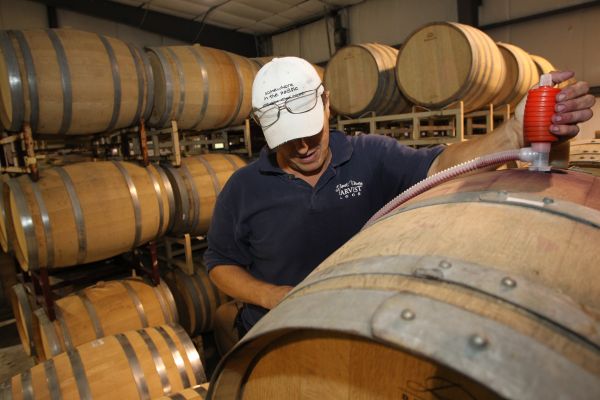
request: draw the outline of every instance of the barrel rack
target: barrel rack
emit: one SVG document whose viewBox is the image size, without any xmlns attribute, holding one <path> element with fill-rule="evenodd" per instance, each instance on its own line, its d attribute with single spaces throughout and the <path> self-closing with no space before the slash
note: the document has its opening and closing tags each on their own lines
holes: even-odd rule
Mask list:
<svg viewBox="0 0 600 400">
<path fill-rule="evenodd" d="M 208 152 L 225 152 L 245 155 L 252 158 L 252 142 L 250 121 L 246 119 L 243 125 L 230 127 L 207 131 L 198 131 L 180 130 L 176 121 L 171 121 L 170 126 L 163 128 L 153 128 L 147 129 L 143 121 L 138 126 L 118 131 L 111 135 L 97 138 L 94 143 L 97 154 L 104 154 L 109 158 L 117 158 L 142 161 L 145 166 L 150 162 L 168 161 L 177 168 L 181 163 L 182 156 L 200 154 Z"/>
<path fill-rule="evenodd" d="M 354 119 L 348 119 L 338 114 L 337 121 L 337 129 L 351 135 L 360 133 L 379 134 L 393 137 L 403 144 L 411 146 L 429 145 L 460 142 L 464 140 L 464 113 L 463 102 L 461 101 L 445 109 L 437 110 L 427 110 L 414 107 L 411 113 L 378 116 L 374 113 Z"/>
<path fill-rule="evenodd" d="M 493 131 L 495 126 L 504 122 L 510 118 L 512 110 L 510 104 L 495 107 L 490 103 L 486 109 L 470 112 L 464 115 L 465 124 L 464 133 L 465 138 L 471 138 L 479 134 L 485 134 Z"/>
<path fill-rule="evenodd" d="M 16 173 L 29 174 L 31 178 L 36 182 L 39 178 L 39 173 L 37 164 L 37 160 L 34 148 L 34 142 L 32 132 L 29 124 L 25 124 L 21 133 L 4 134 L 0 141 L 1 148 L 0 155 L 0 173 Z"/>
<path fill-rule="evenodd" d="M 139 247 L 126 254 L 107 260 L 92 263 L 94 267 L 80 265 L 69 268 L 63 268 L 50 272 L 48 268 L 31 269 L 17 274 L 17 279 L 27 287 L 31 288 L 33 298 L 39 305 L 43 306 L 50 320 L 54 321 L 56 317 L 54 298 L 63 296 L 58 293 L 62 290 L 66 292 L 73 291 L 69 288 L 86 286 L 112 277 L 119 274 L 126 274 L 133 271 L 134 276 L 143 276 L 150 280 L 153 286 L 160 284 L 160 277 L 158 266 L 157 245 L 155 241 Z"/>
<path fill-rule="evenodd" d="M 378 116 L 372 113 L 353 119 L 337 115 L 337 129 L 350 134 L 366 133 L 375 134 L 380 134 L 393 137 L 405 145 L 414 146 L 455 143 L 491 132 L 495 126 L 504 122 L 510 118 L 512 110 L 509 104 L 500 106 L 488 105 L 485 109 L 464 113 L 463 102 L 458 102 L 440 110 L 429 110 L 421 107 L 413 106 L 411 113 Z"/>
<path fill-rule="evenodd" d="M 165 251 L 165 256 L 158 256 L 158 258 L 166 263 L 169 268 L 176 267 L 180 269 L 186 274 L 190 276 L 194 274 L 193 251 L 200 250 L 207 248 L 206 236 L 193 237 L 189 234 L 185 234 L 181 237 L 176 237 L 166 236 L 162 238 Z M 185 259 L 177 258 L 183 255 Z"/>
</svg>

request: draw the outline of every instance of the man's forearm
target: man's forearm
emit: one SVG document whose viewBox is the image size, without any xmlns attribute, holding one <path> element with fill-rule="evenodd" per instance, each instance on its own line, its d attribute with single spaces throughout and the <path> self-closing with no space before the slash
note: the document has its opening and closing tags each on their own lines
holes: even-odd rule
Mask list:
<svg viewBox="0 0 600 400">
<path fill-rule="evenodd" d="M 500 151 L 517 149 L 523 146 L 522 131 L 521 123 L 513 118 L 512 118 L 492 132 L 478 137 L 468 141 L 450 145 L 438 156 L 432 164 L 427 175 L 430 175 L 469 160 L 485 155 Z"/>
<path fill-rule="evenodd" d="M 217 265 L 209 271 L 209 276 L 213 283 L 222 291 L 235 299 L 243 302 L 257 305 L 267 309 L 273 308 L 292 287 L 275 285 L 262 281 L 256 278 L 243 268 L 237 265 Z"/>
</svg>

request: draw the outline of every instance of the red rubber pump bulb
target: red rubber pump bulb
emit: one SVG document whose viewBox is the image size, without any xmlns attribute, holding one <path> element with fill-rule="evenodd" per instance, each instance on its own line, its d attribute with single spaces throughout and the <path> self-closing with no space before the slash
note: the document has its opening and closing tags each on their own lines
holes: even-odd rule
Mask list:
<svg viewBox="0 0 600 400">
<path fill-rule="evenodd" d="M 558 141 L 558 138 L 549 131 L 552 124 L 552 117 L 555 112 L 556 96 L 560 91 L 560 89 L 552 87 L 553 83 L 550 74 L 543 74 L 540 80 L 540 87 L 529 90 L 525 108 L 523 129 L 525 141 L 531 144 L 532 150 L 544 154 L 535 167 L 531 169 L 547 171 L 550 169 L 547 159 L 547 155 L 550 151 L 550 146 L 552 142 Z"/>
<path fill-rule="evenodd" d="M 560 91 L 560 89 L 548 86 L 541 86 L 529 91 L 525 107 L 524 124 L 525 140 L 530 143 L 541 142 L 554 142 L 559 139 L 549 131 L 552 123 L 552 117 L 556 103 L 556 96 Z"/>
</svg>

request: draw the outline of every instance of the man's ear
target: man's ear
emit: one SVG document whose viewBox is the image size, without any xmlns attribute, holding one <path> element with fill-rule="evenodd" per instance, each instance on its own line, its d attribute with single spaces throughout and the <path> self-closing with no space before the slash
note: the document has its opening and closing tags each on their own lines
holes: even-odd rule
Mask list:
<svg viewBox="0 0 600 400">
<path fill-rule="evenodd" d="M 321 96 L 322 96 L 322 100 L 324 105 L 328 107 L 329 107 L 329 96 L 330 92 L 327 90 L 325 90 Z"/>
</svg>

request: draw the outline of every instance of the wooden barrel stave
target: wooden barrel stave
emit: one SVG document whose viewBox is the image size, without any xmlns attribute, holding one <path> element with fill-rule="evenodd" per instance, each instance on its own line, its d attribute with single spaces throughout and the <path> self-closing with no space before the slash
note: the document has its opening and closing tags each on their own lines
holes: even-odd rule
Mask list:
<svg viewBox="0 0 600 400">
<path fill-rule="evenodd" d="M 178 269 L 175 269 L 166 274 L 165 281 L 173 294 L 181 320 L 180 323 L 185 330 L 192 336 L 212 330 L 215 312 L 220 305 L 228 301 L 228 297 L 217 288 L 212 282 L 209 277 L 205 267 L 201 263 L 194 266 L 194 273 L 191 277 Z"/>
<path fill-rule="evenodd" d="M 239 168 L 245 165 L 245 161 L 235 155 L 214 153 L 183 158 L 180 168 L 166 168 L 166 173 L 172 186 L 176 204 L 172 228 L 169 233 L 177 234 L 188 233 L 194 235 L 201 235 L 207 233 L 217 196 L 231 175 Z"/>
<path fill-rule="evenodd" d="M 4 31 L 0 36 L 0 45 L 4 57 L 0 57 L 0 61 L 13 82 L 0 84 L 4 105 L 0 115 L 3 123 L 9 131 L 20 131 L 25 121 L 30 124 L 34 133 L 53 134 L 88 134 L 108 131 L 136 124 L 141 118 L 149 115 L 152 94 L 148 87 L 152 86 L 152 75 L 145 56 L 139 48 L 117 39 L 88 32 L 66 29 Z"/>
<path fill-rule="evenodd" d="M 36 366 L 22 374 L 14 377 L 0 388 L 0 394 L 12 396 L 12 398 L 26 398 L 28 393 L 35 394 L 35 398 L 54 398 L 51 393 L 59 393 L 64 398 L 89 398 L 110 399 L 116 396 L 120 398 L 152 398 L 180 391 L 188 387 L 207 381 L 198 355 L 190 339 L 179 326 L 164 325 L 140 330 L 121 333 L 81 345 L 71 352 L 61 354 Z"/>
<path fill-rule="evenodd" d="M 36 341 L 33 316 L 34 312 L 38 307 L 30 291 L 22 283 L 18 283 L 11 288 L 11 302 L 17 330 L 25 353 L 32 356 L 36 356 L 39 351 L 36 345 Z"/>
<path fill-rule="evenodd" d="M 149 121 L 150 125 L 165 127 L 170 120 L 177 120 L 179 128 L 188 128 L 195 125 L 201 120 L 206 103 L 202 96 L 205 89 L 203 77 L 205 73 L 201 68 L 193 48 L 185 46 L 168 47 L 150 48 L 148 55 L 155 75 L 156 96 L 152 115 Z"/>
<path fill-rule="evenodd" d="M 419 382 L 423 387 L 433 375 L 455 388 L 464 388 L 463 396 L 445 398 L 524 398 L 535 392 L 549 394 L 549 390 L 532 385 L 537 373 L 561 380 L 562 376 L 553 374 L 552 368 L 537 367 L 541 361 L 551 362 L 575 383 L 582 385 L 569 398 L 581 398 L 582 392 L 594 388 L 594 376 L 598 374 L 598 355 L 584 343 L 575 343 L 567 332 L 544 328 L 545 321 L 522 315 L 522 310 L 498 307 L 498 299 L 480 296 L 439 283 L 429 282 L 423 285 L 414 277 L 369 274 L 373 259 L 363 265 L 364 279 L 336 281 L 311 288 L 313 292 L 286 299 L 290 306 L 283 308 L 269 319 L 268 330 L 251 332 L 225 364 L 225 370 L 214 374 L 215 396 L 226 399 L 236 385 L 235 374 L 246 375 L 241 398 L 302 398 L 302 387 L 312 387 L 316 397 L 329 392 L 336 393 L 342 398 L 356 397 L 397 399 L 410 393 L 410 382 Z M 494 348 L 501 361 L 497 366 L 483 354 L 479 356 L 481 364 L 464 362 L 470 352 L 478 350 L 463 347 L 477 334 L 482 335 Z M 389 316 L 390 307 L 397 319 L 408 308 L 416 317 L 406 314 L 407 323 L 414 322 L 420 333 L 411 331 L 402 336 L 402 326 Z M 504 323 L 484 324 L 480 322 L 495 319 L 499 311 L 505 318 Z M 524 349 L 519 356 L 506 357 L 516 347 Z M 508 378 L 499 371 L 520 371 L 517 376 Z M 428 265 L 421 259 L 411 266 L 415 270 Z M 472 309 L 459 315 L 451 312 L 465 307 Z M 329 310 L 305 312 L 318 309 L 324 304 L 330 305 Z M 410 299 L 424 300 L 425 307 L 417 308 L 418 303 Z M 296 354 L 295 363 L 289 363 L 290 353 Z M 386 290 L 378 285 L 390 279 Z M 577 351 L 579 356 L 573 359 L 568 351 Z M 531 332 L 534 340 L 518 330 Z M 479 373 L 494 375 L 486 379 Z M 447 316 L 430 310 L 442 310 Z M 496 334 L 503 329 L 506 336 Z M 438 263 L 430 265 L 434 271 Z M 362 314 L 369 318 L 355 318 Z M 501 343 L 511 343 L 506 348 Z M 320 366 L 315 374 L 315 365 Z"/>
<path fill-rule="evenodd" d="M 308 386 L 316 397 L 339 392 L 339 397 L 392 398 L 421 395 L 410 382 L 450 398 L 546 398 L 563 396 L 584 399 L 600 390 L 600 352 L 598 282 L 588 279 L 590 267 L 596 266 L 594 248 L 600 237 L 600 178 L 564 170 L 543 175 L 518 169 L 477 174 L 444 183 L 410 201 L 399 210 L 361 232 L 322 263 L 275 308 L 260 321 L 225 358 L 213 376 L 210 395 L 216 398 L 301 398 Z M 295 363 L 288 363 L 293 352 Z"/>
<path fill-rule="evenodd" d="M 35 314 L 34 325 L 37 331 L 36 336 L 40 338 L 39 353 L 40 359 L 47 359 L 81 344 L 110 335 L 125 331 L 178 322 L 178 317 L 172 295 L 166 285 L 162 281 L 158 286 L 154 287 L 140 280 L 134 279 L 127 280 L 102 282 L 56 301 L 55 308 L 59 310 L 56 320 L 51 323 L 43 311 Z"/>
<path fill-rule="evenodd" d="M 338 51 L 330 60 L 325 68 L 324 79 L 325 86 L 330 92 L 330 103 L 333 110 L 339 114 L 356 116 L 369 112 L 374 112 L 378 114 L 395 113 L 406 110 L 409 105 L 395 85 L 394 69 L 397 50 L 389 46 L 373 43 L 346 46 Z M 357 81 L 361 83 L 360 87 L 356 86 Z"/>
<path fill-rule="evenodd" d="M 490 103 L 503 83 L 504 69 L 504 61 L 496 45 L 484 32 L 462 24 L 447 22 L 427 24 L 418 29 L 409 36 L 399 52 L 396 67 L 397 84 L 405 97 L 414 103 L 429 108 L 442 108 L 459 101 L 463 100 L 465 111 L 472 111 Z M 421 79 L 425 75 L 429 79 Z"/>
<path fill-rule="evenodd" d="M 16 254 L 22 269 L 46 267 L 51 268 L 81 264 L 111 257 L 164 234 L 170 223 L 172 195 L 158 170 L 153 166 L 143 168 L 128 162 L 105 162 L 81 163 L 44 170 L 39 182 L 32 182 L 26 176 L 8 181 L 10 192 L 8 231 L 13 240 Z M 106 212 L 107 203 L 119 212 Z"/>
<path fill-rule="evenodd" d="M 498 42 L 497 44 L 505 61 L 506 71 L 505 83 L 492 102 L 496 105 L 510 104 L 513 109 L 518 103 L 539 80 L 539 75 L 538 70 L 530 55 L 518 46 L 506 43 Z"/>
<path fill-rule="evenodd" d="M 537 55 L 530 54 L 530 56 L 536 67 L 539 75 L 546 74 L 556 70 L 552 63 L 545 58 Z"/>
<path fill-rule="evenodd" d="M 244 57 L 221 50 L 197 45 L 189 46 L 156 47 L 150 49 L 149 57 L 155 76 L 155 98 L 154 108 L 149 122 L 151 126 L 164 127 L 172 120 L 176 120 L 179 128 L 199 130 L 214 129 L 241 124 L 251 111 L 251 93 L 252 83 L 257 70 L 257 64 Z"/>
<path fill-rule="evenodd" d="M 455 26 L 459 29 L 462 29 L 472 46 L 479 50 L 473 53 L 473 58 L 474 65 L 472 70 L 473 76 L 469 81 L 469 85 L 465 91 L 464 97 L 460 98 L 467 106 L 475 109 L 479 109 L 489 104 L 490 97 L 503 87 L 505 80 L 501 78 L 497 81 L 493 81 L 497 76 L 498 71 L 506 71 L 505 64 L 502 63 L 496 64 L 498 60 L 498 49 L 490 38 L 482 32 L 470 26 Z"/>
<path fill-rule="evenodd" d="M 238 125 L 243 124 L 244 120 L 249 117 L 252 106 L 252 87 L 255 75 L 258 71 L 255 64 L 247 58 L 230 52 L 226 52 L 235 67 L 239 88 L 237 99 L 236 111 L 232 115 L 229 121 L 227 121 L 223 126 Z"/>
<path fill-rule="evenodd" d="M 417 202 L 440 197 L 439 204 L 433 204 L 429 207 L 422 207 L 417 211 L 403 213 L 401 220 L 416 224 L 411 239 L 416 243 L 408 247 L 405 240 L 397 241 L 397 245 L 379 250 L 378 241 L 388 242 L 385 235 L 372 230 L 370 236 L 362 235 L 355 252 L 351 247 L 344 247 L 323 262 L 319 268 L 326 268 L 343 259 L 348 261 L 373 255 L 389 255 L 401 248 L 403 254 L 439 254 L 508 271 L 516 270 L 535 280 L 557 289 L 581 303 L 600 310 L 600 299 L 593 294 L 600 289 L 600 283 L 592 282 L 585 279 L 584 269 L 593 264 L 593 241 L 583 239 L 580 244 L 572 239 L 573 235 L 579 235 L 583 238 L 596 236 L 593 227 L 564 219 L 565 229 L 557 229 L 552 238 L 548 237 L 548 229 L 544 227 L 555 220 L 554 214 L 542 212 L 522 215 L 520 207 L 501 207 L 502 204 L 512 205 L 510 201 L 502 203 L 502 197 L 498 198 L 498 206 L 483 201 L 470 203 L 467 192 L 482 193 L 506 191 L 520 198 L 547 198 L 564 201 L 594 210 L 600 209 L 600 182 L 590 175 L 560 170 L 550 174 L 538 174 L 516 169 L 499 172 L 481 173 L 469 178 L 459 178 L 434 188 L 407 203 L 406 207 Z M 572 266 L 580 272 L 561 275 L 562 265 L 565 256 L 573 256 L 576 261 Z M 428 230 L 418 229 L 421 225 L 415 221 L 440 213 L 446 216 L 444 220 L 427 223 Z M 530 235 L 534 235 L 542 251 L 536 255 L 536 263 L 545 268 L 532 268 L 531 254 L 539 247 L 532 247 Z M 445 232 L 443 236 L 453 238 L 443 242 L 427 240 L 428 235 L 435 235 L 439 228 Z M 510 226 L 519 226 L 524 217 L 531 222 L 529 229 L 516 230 Z M 504 250 L 497 248 L 497 234 L 504 234 L 502 240 L 510 245 Z M 474 221 L 484 217 L 488 225 L 482 228 L 475 224 L 468 224 L 464 221 Z M 471 239 L 458 246 L 455 241 L 467 236 Z M 554 247 L 552 243 L 565 243 L 565 248 Z M 448 205 L 443 204 L 444 196 L 448 196 Z M 385 218 L 378 225 L 387 226 Z M 455 210 L 465 210 L 459 215 L 455 214 Z M 575 205 L 572 210 L 579 210 Z"/>
<path fill-rule="evenodd" d="M 531 58 L 535 65 L 537 69 L 538 75 L 547 74 L 559 70 L 548 60 L 542 56 L 530 54 Z M 556 86 L 562 89 L 567 86 L 576 82 L 576 78 L 571 78 L 566 81 L 562 82 Z"/>
</svg>

